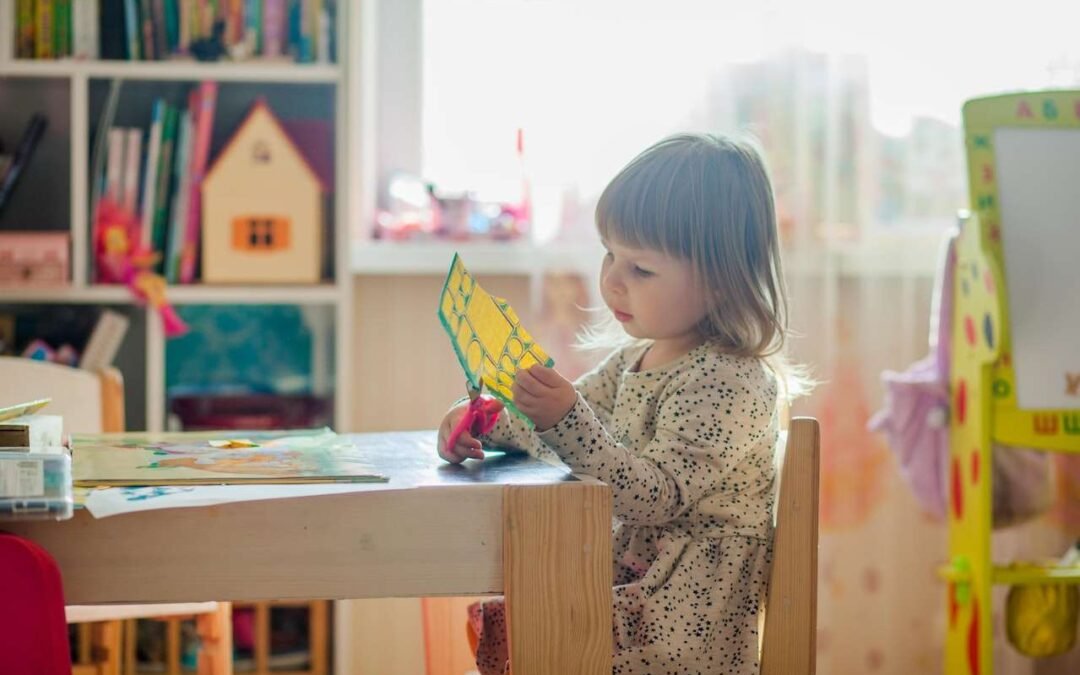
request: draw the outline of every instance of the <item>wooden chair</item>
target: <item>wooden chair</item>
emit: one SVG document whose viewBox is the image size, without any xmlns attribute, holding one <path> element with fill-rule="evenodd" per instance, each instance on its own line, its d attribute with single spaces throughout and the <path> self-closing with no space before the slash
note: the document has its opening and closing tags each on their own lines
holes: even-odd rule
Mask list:
<svg viewBox="0 0 1080 675">
<path fill-rule="evenodd" d="M 785 450 L 778 458 L 778 493 L 775 510 L 774 551 L 765 614 L 760 671 L 762 675 L 811 675 L 815 674 L 819 471 L 820 439 L 818 422 L 812 418 L 794 418 L 789 427 Z"/>
<path fill-rule="evenodd" d="M 117 675 L 134 672 L 132 639 L 128 640 L 127 660 L 121 647 L 123 633 L 134 638 L 134 620 L 144 618 L 168 621 L 167 634 L 179 636 L 180 620 L 195 618 L 202 645 L 198 672 L 204 675 L 232 675 L 231 634 L 231 612 L 229 603 L 210 602 L 150 605 L 67 606 L 66 611 L 68 623 L 79 623 L 77 661 L 73 666 L 73 675 Z M 14 357 L 0 357 L 0 406 L 47 397 L 53 400 L 41 413 L 63 415 L 65 433 L 95 433 L 124 431 L 124 389 L 122 375 L 113 367 L 97 373 L 55 364 Z M 177 666 L 175 672 L 179 672 L 179 639 L 169 641 Z"/>
</svg>

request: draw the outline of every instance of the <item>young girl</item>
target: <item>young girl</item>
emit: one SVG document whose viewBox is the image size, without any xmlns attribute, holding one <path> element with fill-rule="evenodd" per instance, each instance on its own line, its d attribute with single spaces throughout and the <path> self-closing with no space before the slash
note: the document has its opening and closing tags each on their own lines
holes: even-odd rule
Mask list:
<svg viewBox="0 0 1080 675">
<path fill-rule="evenodd" d="M 604 190 L 595 212 L 599 233 L 607 251 L 601 271 L 601 296 L 625 334 L 622 344 L 592 371 L 572 384 L 551 368 L 535 367 L 518 374 L 513 389 L 514 404 L 536 425 L 532 430 L 515 416 L 503 413 L 493 431 L 479 438 L 464 434 L 454 447 L 445 447 L 446 439 L 465 409 L 455 406 L 442 422 L 439 437 L 439 454 L 450 463 L 483 456 L 482 445 L 520 448 L 542 457 L 553 453 L 576 472 L 599 478 L 612 487 L 614 512 L 614 673 L 756 673 L 758 669 L 758 615 L 766 588 L 771 551 L 774 447 L 778 436 L 778 383 L 786 325 L 786 307 L 771 186 L 761 156 L 747 144 L 717 136 L 680 134 L 653 145 L 628 164 Z M 475 604 L 469 615 L 477 640 L 477 662 L 482 673 L 503 673 L 508 663 L 502 601 Z"/>
</svg>

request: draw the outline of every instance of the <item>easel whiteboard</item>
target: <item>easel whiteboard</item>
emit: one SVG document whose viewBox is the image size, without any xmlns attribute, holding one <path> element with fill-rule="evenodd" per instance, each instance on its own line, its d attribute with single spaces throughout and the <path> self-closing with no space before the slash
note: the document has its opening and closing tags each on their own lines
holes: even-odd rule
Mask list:
<svg viewBox="0 0 1080 675">
<path fill-rule="evenodd" d="M 1006 270 L 1009 326 L 1012 338 L 1012 357 L 1018 408 L 1027 410 L 1050 409 L 1074 409 L 1080 406 L 1080 278 L 1080 129 L 1000 127 L 994 131 L 995 164 L 1004 261 Z"/>
</svg>

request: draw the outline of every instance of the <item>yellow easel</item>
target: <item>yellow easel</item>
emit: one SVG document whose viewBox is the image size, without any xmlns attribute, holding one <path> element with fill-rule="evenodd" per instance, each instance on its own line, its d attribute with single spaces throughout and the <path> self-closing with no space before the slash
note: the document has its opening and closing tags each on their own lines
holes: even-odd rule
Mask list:
<svg viewBox="0 0 1080 675">
<path fill-rule="evenodd" d="M 968 160 L 971 203 L 975 216 L 964 226 L 957 244 L 952 344 L 949 486 L 949 565 L 941 571 L 948 582 L 945 675 L 993 675 L 991 586 L 1033 582 L 1080 583 L 1080 570 L 1041 565 L 995 566 L 991 560 L 992 442 L 1062 452 L 1080 453 L 1080 398 L 1076 409 L 1023 410 L 1018 407 L 1008 314 L 1002 230 L 1024 225 L 1002 222 L 995 135 L 1001 128 L 1080 129 L 1080 92 L 1056 91 L 1001 96 L 971 100 L 964 106 L 964 129 Z"/>
</svg>

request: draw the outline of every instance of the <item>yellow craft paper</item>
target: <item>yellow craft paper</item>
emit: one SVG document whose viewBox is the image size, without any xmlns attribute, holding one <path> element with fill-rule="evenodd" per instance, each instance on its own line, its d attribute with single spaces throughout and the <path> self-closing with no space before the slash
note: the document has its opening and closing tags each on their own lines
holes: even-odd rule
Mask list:
<svg viewBox="0 0 1080 675">
<path fill-rule="evenodd" d="M 505 299 L 492 296 L 483 289 L 466 269 L 459 256 L 454 256 L 440 299 L 439 315 L 470 384 L 475 387 L 482 379 L 486 390 L 513 408 L 513 397 L 511 389 L 517 371 L 536 365 L 553 366 L 553 361 L 520 323 L 517 315 Z"/>
</svg>

